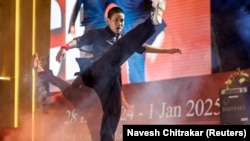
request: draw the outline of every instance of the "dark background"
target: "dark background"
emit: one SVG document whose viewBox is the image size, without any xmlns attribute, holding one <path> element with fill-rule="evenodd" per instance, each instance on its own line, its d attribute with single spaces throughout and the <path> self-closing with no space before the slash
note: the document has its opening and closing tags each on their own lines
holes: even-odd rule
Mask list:
<svg viewBox="0 0 250 141">
<path fill-rule="evenodd" d="M 243 69 L 250 68 L 250 38 L 250 0 L 211 0 L 211 27 L 212 49 L 212 73 L 215 73 L 235 70 L 238 68 Z"/>
</svg>

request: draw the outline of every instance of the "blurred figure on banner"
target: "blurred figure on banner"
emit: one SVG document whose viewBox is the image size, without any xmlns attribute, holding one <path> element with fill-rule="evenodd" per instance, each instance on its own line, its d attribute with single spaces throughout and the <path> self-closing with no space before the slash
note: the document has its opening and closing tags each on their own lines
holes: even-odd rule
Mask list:
<svg viewBox="0 0 250 141">
<path fill-rule="evenodd" d="M 104 13 L 107 5 L 111 3 L 114 3 L 115 0 L 76 0 L 73 10 L 71 14 L 69 25 L 68 33 L 70 33 L 74 38 L 75 36 L 76 31 L 75 23 L 78 15 L 79 16 L 80 14 L 80 25 L 83 26 L 84 26 L 84 32 L 86 32 L 90 29 L 102 28 L 106 26 L 107 24 L 105 20 Z"/>
<path fill-rule="evenodd" d="M 137 1 L 131 0 L 116 0 L 117 5 L 123 9 L 126 16 L 125 20 L 125 24 L 122 33 L 125 34 L 126 33 L 135 27 L 139 24 L 143 22 L 146 18 L 150 16 L 151 14 L 152 9 L 155 7 L 158 0 L 135 0 Z M 146 74 L 145 61 L 146 57 L 145 53 L 143 54 L 134 53 L 128 60 L 127 62 L 128 72 L 128 83 L 138 83 L 145 82 L 146 80 Z M 164 18 L 162 23 L 156 26 L 156 31 L 146 42 L 146 44 L 152 45 L 154 46 L 161 47 L 161 44 L 164 39 L 164 30 L 167 25 L 165 21 L 164 22 Z M 153 54 L 150 54 L 152 58 L 151 59 L 153 59 L 153 57 L 157 54 L 151 55 Z M 166 5 L 167 1 L 165 0 Z"/>
</svg>

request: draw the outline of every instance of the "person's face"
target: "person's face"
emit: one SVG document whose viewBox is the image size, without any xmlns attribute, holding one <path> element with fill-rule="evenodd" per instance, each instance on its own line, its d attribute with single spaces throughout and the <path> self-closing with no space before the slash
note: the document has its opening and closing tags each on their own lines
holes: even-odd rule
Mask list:
<svg viewBox="0 0 250 141">
<path fill-rule="evenodd" d="M 115 34 L 119 34 L 121 31 L 124 25 L 124 21 L 125 15 L 122 13 L 116 13 L 112 15 L 111 20 L 109 17 L 107 20 L 108 24 L 110 28 Z"/>
</svg>

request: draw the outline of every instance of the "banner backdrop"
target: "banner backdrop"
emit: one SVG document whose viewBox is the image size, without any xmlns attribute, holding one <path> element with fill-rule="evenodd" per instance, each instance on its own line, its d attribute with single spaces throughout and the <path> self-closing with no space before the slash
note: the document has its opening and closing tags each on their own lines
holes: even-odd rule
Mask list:
<svg viewBox="0 0 250 141">
<path fill-rule="evenodd" d="M 213 56 L 217 55 L 211 46 L 212 39 L 211 30 L 211 0 L 168 0 L 167 7 L 163 19 L 168 24 L 164 32 L 164 38 L 160 43 L 160 48 L 180 48 L 184 54 L 178 55 L 170 55 L 148 54 L 145 59 L 145 75 L 146 81 L 143 83 L 130 83 L 128 76 L 128 67 L 127 62 L 122 66 L 123 88 L 127 99 L 130 104 L 134 105 L 135 111 L 130 111 L 122 106 L 122 113 L 116 136 L 116 141 L 122 141 L 122 125 L 127 124 L 212 124 L 220 125 L 220 89 L 225 88 L 225 82 L 232 72 L 228 72 L 212 74 L 212 65 L 218 65 L 212 61 Z M 72 10 L 74 6 L 75 0 L 51 0 L 52 4 L 51 22 L 56 21 L 51 27 L 50 67 L 55 75 L 70 81 L 74 79 L 74 73 L 78 71 L 78 67 L 75 61 L 75 57 L 81 56 L 79 50 L 71 50 L 67 52 L 66 58 L 60 65 L 54 60 L 59 47 L 74 38 L 68 32 L 69 22 Z M 49 115 L 45 121 L 43 134 L 48 135 L 48 140 L 77 141 L 89 141 L 90 137 L 87 125 L 85 119 L 68 103 L 63 105 L 63 110 L 56 109 L 52 110 L 53 116 Z M 76 23 L 77 34 L 80 35 L 84 32 L 84 27 L 79 24 L 79 16 Z M 50 93 L 59 93 L 58 89 L 51 86 Z M 51 129 L 52 122 L 56 121 L 58 124 Z M 226 60 L 230 60 L 229 64 L 235 60 L 231 58 Z"/>
<path fill-rule="evenodd" d="M 123 64 L 122 69 L 122 80 L 123 84 L 142 82 L 147 82 L 168 79 L 204 75 L 211 74 L 211 57 L 210 12 L 210 0 L 177 0 L 175 1 L 167 1 L 166 10 L 164 13 L 163 18 L 167 25 L 163 31 L 158 34 L 152 44 L 154 46 L 158 48 L 180 48 L 184 54 L 157 54 L 151 53 L 145 54 L 145 58 L 142 62 L 141 59 L 130 60 Z M 68 81 L 71 81 L 75 78 L 74 73 L 79 71 L 79 68 L 75 60 L 76 57 L 82 57 L 82 53 L 77 49 L 71 49 L 67 52 L 64 60 L 60 63 L 56 62 L 56 55 L 61 46 L 73 39 L 75 37 L 80 36 L 85 32 L 85 27 L 80 24 L 80 20 L 82 16 L 82 11 L 84 14 L 84 8 L 82 5 L 75 22 L 76 35 L 72 36 L 69 32 L 69 24 L 76 0 L 51 0 L 51 19 L 50 62 L 50 68 L 56 76 L 63 78 Z M 143 16 L 138 15 L 137 20 L 131 21 L 131 17 L 135 16 L 142 7 L 142 1 L 132 1 L 114 0 L 112 1 L 118 4 L 122 2 L 125 13 L 125 24 L 123 29 L 135 24 L 139 21 L 144 21 Z M 105 5 L 101 5 L 101 3 L 97 1 L 92 1 L 86 2 L 87 13 L 96 10 L 99 12 L 84 16 L 92 17 L 93 16 L 104 17 Z M 55 92 L 60 91 L 55 87 L 50 84 L 50 92 Z M 134 82 L 132 80 L 143 77 L 142 79 Z M 135 5 L 139 5 L 138 8 L 130 8 Z M 94 6 L 95 2 L 100 9 Z M 129 6 L 124 6 L 125 2 Z M 136 4 L 129 5 L 129 4 L 134 3 Z M 97 19 L 93 20 L 97 22 Z M 111 1 L 106 1 L 107 3 Z M 135 67 L 132 71 L 131 69 Z"/>
</svg>

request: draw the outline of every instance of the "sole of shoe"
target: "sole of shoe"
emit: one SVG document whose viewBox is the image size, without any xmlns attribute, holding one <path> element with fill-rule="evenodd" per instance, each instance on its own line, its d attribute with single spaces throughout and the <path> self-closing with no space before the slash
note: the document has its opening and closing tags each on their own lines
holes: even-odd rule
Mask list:
<svg viewBox="0 0 250 141">
<path fill-rule="evenodd" d="M 160 24 L 162 23 L 163 14 L 164 10 L 165 12 L 166 6 L 165 0 L 159 0 L 157 4 L 156 3 L 156 8 L 155 8 L 153 16 L 153 20 L 154 24 L 157 24 L 155 25 Z"/>
</svg>

